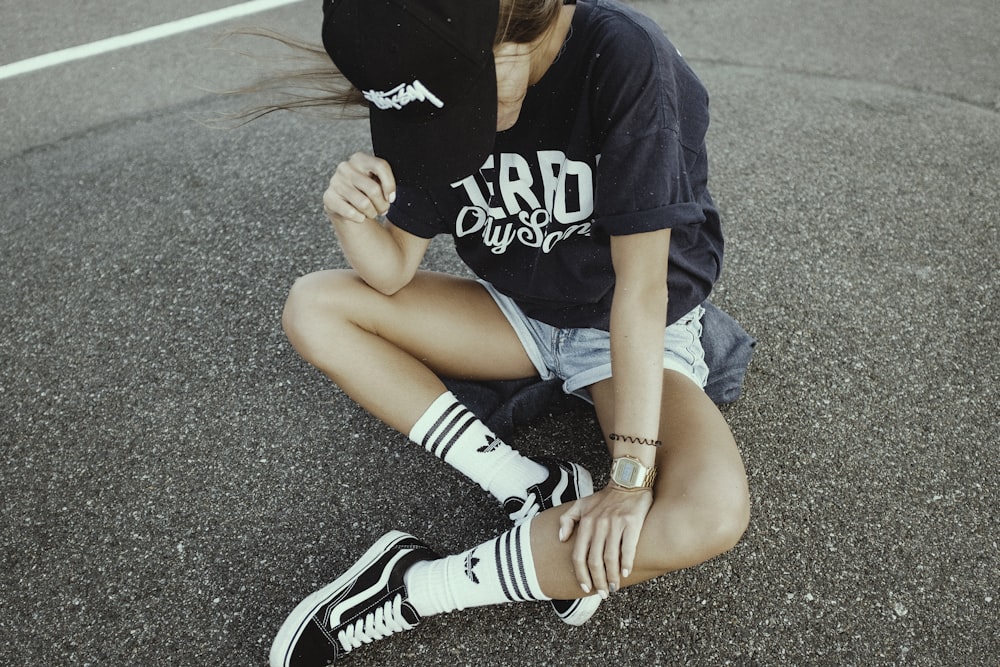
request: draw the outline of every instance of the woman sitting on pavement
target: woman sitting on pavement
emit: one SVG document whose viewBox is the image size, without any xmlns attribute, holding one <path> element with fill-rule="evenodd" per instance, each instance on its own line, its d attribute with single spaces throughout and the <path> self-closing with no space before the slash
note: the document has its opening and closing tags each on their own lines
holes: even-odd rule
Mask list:
<svg viewBox="0 0 1000 667">
<path fill-rule="evenodd" d="M 729 426 L 703 389 L 708 373 L 700 340 L 703 305 L 721 271 L 723 244 L 720 220 L 707 188 L 708 96 L 701 83 L 652 19 L 610 0 L 324 0 L 323 43 L 333 62 L 369 106 L 374 155 L 358 153 L 339 165 L 322 200 L 352 270 L 323 271 L 303 277 L 292 287 L 284 313 L 284 328 L 296 350 L 371 413 L 470 478 L 502 503 L 515 526 L 495 539 L 444 558 L 414 536 L 392 531 L 377 541 L 350 570 L 297 605 L 277 634 L 271 650 L 272 667 L 324 666 L 363 644 L 413 627 L 429 616 L 483 605 L 547 599 L 570 624 L 584 623 L 607 596 L 630 585 L 703 562 L 734 547 L 747 526 L 749 503 L 745 470 Z M 611 483 L 595 493 L 588 472 L 574 463 L 525 457 L 499 438 L 446 388 L 440 377 L 486 380 L 559 377 L 566 392 L 592 402 L 612 458 Z M 448 233 L 478 281 L 418 270 L 432 237 Z"/>
</svg>

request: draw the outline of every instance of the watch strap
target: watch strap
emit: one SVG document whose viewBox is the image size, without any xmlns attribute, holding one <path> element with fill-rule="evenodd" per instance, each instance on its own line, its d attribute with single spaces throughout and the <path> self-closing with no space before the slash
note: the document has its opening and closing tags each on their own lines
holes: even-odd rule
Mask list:
<svg viewBox="0 0 1000 667">
<path fill-rule="evenodd" d="M 639 460 L 630 456 L 624 456 L 613 459 L 611 479 L 619 488 L 628 490 L 652 489 L 657 473 L 657 468 L 653 466 L 646 466 Z M 630 471 L 629 479 L 623 479 L 624 475 L 622 473 L 623 468 Z"/>
</svg>

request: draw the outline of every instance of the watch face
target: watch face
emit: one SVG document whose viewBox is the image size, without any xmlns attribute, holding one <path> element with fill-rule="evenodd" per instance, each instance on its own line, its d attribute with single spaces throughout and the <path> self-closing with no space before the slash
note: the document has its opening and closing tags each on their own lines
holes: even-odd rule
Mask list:
<svg viewBox="0 0 1000 667">
<path fill-rule="evenodd" d="M 616 481 L 624 486 L 635 486 L 638 475 L 638 466 L 632 461 L 625 459 L 620 459 L 618 463 Z"/>
</svg>

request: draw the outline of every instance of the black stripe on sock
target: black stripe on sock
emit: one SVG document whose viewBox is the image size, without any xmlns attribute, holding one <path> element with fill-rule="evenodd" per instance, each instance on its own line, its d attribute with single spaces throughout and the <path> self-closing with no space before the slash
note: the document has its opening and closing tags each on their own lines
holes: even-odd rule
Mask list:
<svg viewBox="0 0 1000 667">
<path fill-rule="evenodd" d="M 519 551 L 519 534 L 522 529 L 518 527 L 509 532 L 505 537 L 508 542 L 505 549 L 505 553 L 508 576 L 508 581 L 519 601 L 526 601 L 531 599 L 530 592 L 521 588 L 514 561 L 514 551 Z"/>
<path fill-rule="evenodd" d="M 454 416 L 449 423 L 440 429 L 430 451 L 439 458 L 443 459 L 442 451 L 446 446 L 450 448 L 453 443 L 454 433 L 461 428 L 459 425 L 470 421 L 474 418 L 468 410 L 461 408 Z"/>
<path fill-rule="evenodd" d="M 441 460 L 445 460 L 447 455 L 450 450 L 459 440 L 462 436 L 473 424 L 476 418 L 471 413 L 467 413 L 470 418 L 469 419 L 442 448 L 438 456 Z"/>
<path fill-rule="evenodd" d="M 517 601 L 508 586 L 503 570 L 503 564 L 504 560 L 502 552 L 503 550 L 501 544 L 508 535 L 505 534 L 495 541 L 495 557 L 498 579 L 505 597 L 510 601 Z"/>
<path fill-rule="evenodd" d="M 521 547 L 521 538 L 520 531 L 527 529 L 522 525 L 517 528 L 516 543 L 516 552 L 518 569 L 525 592 L 525 600 L 534 600 L 535 596 L 529 584 L 526 569 L 524 563 L 524 558 Z"/>
<path fill-rule="evenodd" d="M 456 412 L 460 414 L 464 409 L 461 404 L 456 402 L 448 407 L 436 421 L 427 432 L 423 440 L 423 445 L 427 451 L 432 452 L 437 441 L 441 437 L 440 432 L 445 422 L 454 421 L 454 416 Z"/>
</svg>

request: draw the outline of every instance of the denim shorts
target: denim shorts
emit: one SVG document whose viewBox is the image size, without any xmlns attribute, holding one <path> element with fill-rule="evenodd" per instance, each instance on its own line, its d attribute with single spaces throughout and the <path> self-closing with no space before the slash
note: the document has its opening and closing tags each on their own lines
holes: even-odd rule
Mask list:
<svg viewBox="0 0 1000 667">
<path fill-rule="evenodd" d="M 514 329 L 532 363 L 543 380 L 558 378 L 563 380 L 563 391 L 592 403 L 587 387 L 612 376 L 609 332 L 592 328 L 561 329 L 527 317 L 512 299 L 502 294 L 486 281 L 479 281 L 488 291 Z M 702 388 L 706 385 L 709 371 L 704 359 L 704 352 L 701 342 L 703 307 L 699 306 L 665 329 L 663 368 L 679 372 Z"/>
</svg>

